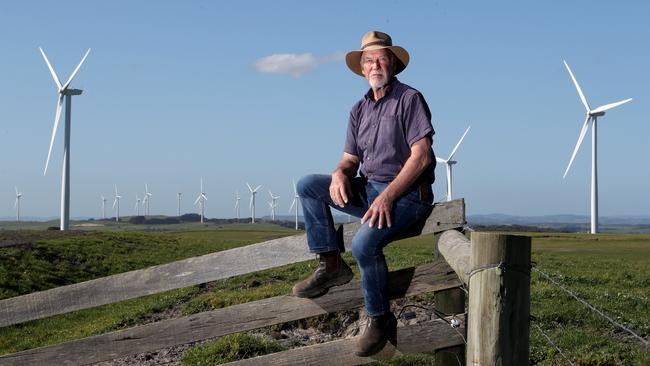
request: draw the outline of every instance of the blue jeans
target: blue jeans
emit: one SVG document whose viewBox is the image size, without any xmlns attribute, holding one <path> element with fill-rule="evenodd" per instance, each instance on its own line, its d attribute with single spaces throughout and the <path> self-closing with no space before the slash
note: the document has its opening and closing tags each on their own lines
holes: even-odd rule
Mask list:
<svg viewBox="0 0 650 366">
<path fill-rule="evenodd" d="M 376 224 L 371 229 L 367 222 L 359 228 L 352 241 L 352 253 L 360 269 L 366 311 L 369 316 L 378 316 L 390 311 L 387 285 L 388 281 L 388 270 L 383 252 L 383 248 L 416 222 L 430 214 L 433 194 L 428 195 L 429 199 L 421 200 L 418 190 L 413 190 L 403 194 L 395 201 L 391 212 L 392 226 L 378 229 Z M 343 250 L 343 243 L 338 242 L 330 206 L 345 213 L 361 218 L 377 196 L 386 188 L 388 184 L 357 177 L 351 179 L 353 195 L 344 207 L 335 206 L 329 195 L 331 175 L 309 175 L 302 178 L 296 186 L 302 204 L 309 248 L 311 253 L 320 253 L 337 250 Z"/>
</svg>

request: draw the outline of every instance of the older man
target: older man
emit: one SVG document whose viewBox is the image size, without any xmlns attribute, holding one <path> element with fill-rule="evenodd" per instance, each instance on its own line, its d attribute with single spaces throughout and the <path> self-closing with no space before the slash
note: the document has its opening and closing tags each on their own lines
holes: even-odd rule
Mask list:
<svg viewBox="0 0 650 366">
<path fill-rule="evenodd" d="M 429 215 L 433 198 L 431 186 L 434 180 L 435 159 L 432 147 L 431 113 L 421 93 L 397 80 L 395 76 L 404 70 L 409 62 L 409 54 L 403 47 L 393 46 L 390 35 L 373 30 L 363 36 L 360 50 L 349 52 L 346 57 L 348 68 L 368 81 L 371 89 L 354 105 L 350 114 L 343 156 L 332 175 L 309 175 L 299 180 L 298 191 L 303 206 L 309 250 L 319 255 L 319 266 L 311 276 L 294 286 L 293 291 L 295 296 L 312 298 L 325 294 L 329 288 L 349 282 L 353 277 L 352 271 L 340 256 L 343 246 L 336 233 L 330 207 L 361 218 L 362 225 L 352 239 L 352 253 L 360 268 L 366 311 L 368 318 L 367 326 L 358 343 L 357 356 L 368 356 L 380 351 L 395 331 L 397 322 L 390 309 L 387 284 L 388 274 L 383 248 L 416 222 Z"/>
</svg>

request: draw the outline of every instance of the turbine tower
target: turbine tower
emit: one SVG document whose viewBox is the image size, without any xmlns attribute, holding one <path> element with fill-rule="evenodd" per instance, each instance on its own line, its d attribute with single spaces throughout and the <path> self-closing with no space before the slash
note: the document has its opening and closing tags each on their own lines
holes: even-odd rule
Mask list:
<svg viewBox="0 0 650 366">
<path fill-rule="evenodd" d="M 472 126 L 468 126 L 468 127 L 456 145 L 447 159 L 439 158 L 441 157 L 436 157 L 437 162 L 445 164 L 446 168 L 447 178 L 447 201 L 452 201 L 452 166 L 458 162 L 453 160 L 452 160 L 455 153 L 468 132 Z"/>
<path fill-rule="evenodd" d="M 271 198 L 271 202 L 269 202 L 270 210 L 271 208 L 272 221 L 275 221 L 275 210 L 278 206 L 276 202 L 279 197 L 280 199 L 280 196 L 274 196 L 270 190 L 269 189 L 269 193 Z"/>
<path fill-rule="evenodd" d="M 600 106 L 594 109 L 591 109 L 575 77 L 566 61 L 563 62 L 570 75 L 579 95 L 580 99 L 586 110 L 586 116 L 583 124 L 574 150 L 564 174 L 563 178 L 565 178 L 571 166 L 589 127 L 590 121 L 592 128 L 592 163 L 591 186 L 591 226 L 590 231 L 593 235 L 598 232 L 598 196 L 597 173 L 597 121 L 598 117 L 604 116 L 606 111 L 613 108 L 633 100 L 631 98 Z"/>
<path fill-rule="evenodd" d="M 19 192 L 17 188 L 18 187 L 15 187 L 16 197 L 14 207 L 16 210 L 16 221 L 19 222 L 20 222 L 20 201 L 22 197 L 22 192 Z"/>
<path fill-rule="evenodd" d="M 258 189 L 262 187 L 259 185 L 254 189 L 252 188 L 248 182 L 246 182 L 246 184 L 251 194 L 251 198 L 249 208 L 251 211 L 252 216 L 252 220 L 251 223 L 255 224 L 255 196 L 257 192 Z"/>
<path fill-rule="evenodd" d="M 115 199 L 113 205 L 113 209 L 116 209 L 116 222 L 119 222 L 119 202 L 121 198 L 121 197 L 118 193 L 116 185 L 115 186 Z"/>
<path fill-rule="evenodd" d="M 200 192 L 194 204 L 195 205 L 199 204 L 201 217 L 200 222 L 202 223 L 204 222 L 205 206 L 205 201 L 207 201 L 207 198 L 203 190 L 203 182 L 201 177 L 200 186 Z"/>
<path fill-rule="evenodd" d="M 142 204 L 145 206 L 145 210 L 144 215 L 146 216 L 144 217 L 149 216 L 150 212 L 149 207 L 150 209 L 150 200 L 152 195 L 148 190 L 148 186 L 145 182 L 145 193 Z"/>
<path fill-rule="evenodd" d="M 58 98 L 56 112 L 48 154 L 44 171 L 44 176 L 47 172 L 48 167 L 60 117 L 63 106 L 64 96 L 66 101 L 65 125 L 64 134 L 64 147 L 61 195 L 61 204 L 60 227 L 61 231 L 67 230 L 69 226 L 70 192 L 70 140 L 71 118 L 71 97 L 77 95 L 82 95 L 82 90 L 69 88 L 72 81 L 89 54 L 90 50 L 89 48 L 80 62 L 74 70 L 65 84 L 61 83 L 54 69 L 48 59 L 43 49 L 39 47 L 41 53 L 53 78 L 58 90 Z"/>
<path fill-rule="evenodd" d="M 178 203 L 177 216 L 180 217 L 181 215 L 181 197 L 182 193 L 181 192 L 177 192 Z"/>
<path fill-rule="evenodd" d="M 238 191 L 236 191 L 235 194 L 236 203 L 235 204 L 236 216 L 239 223 L 240 217 L 240 197 Z"/>
<path fill-rule="evenodd" d="M 102 208 L 102 219 L 105 219 L 105 208 L 106 198 L 102 195 L 101 194 Z"/>
<path fill-rule="evenodd" d="M 289 210 L 290 213 L 292 209 L 293 209 L 295 204 L 295 230 L 298 230 L 298 207 L 300 203 L 299 199 L 299 195 L 297 194 L 297 190 L 295 180 L 292 180 L 294 192 L 294 198 Z"/>
<path fill-rule="evenodd" d="M 138 217 L 139 215 L 140 217 L 140 204 L 141 200 L 136 192 L 136 202 L 134 210 L 136 211 Z"/>
</svg>

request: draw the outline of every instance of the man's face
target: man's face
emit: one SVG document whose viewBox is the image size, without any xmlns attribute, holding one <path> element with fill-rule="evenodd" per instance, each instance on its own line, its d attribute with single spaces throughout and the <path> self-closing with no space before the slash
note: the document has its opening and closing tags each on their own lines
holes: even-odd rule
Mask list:
<svg viewBox="0 0 650 366">
<path fill-rule="evenodd" d="M 388 49 L 380 49 L 378 50 L 364 51 L 361 56 L 361 67 L 363 75 L 368 81 L 370 85 L 373 89 L 378 89 L 384 86 L 392 76 L 392 55 Z"/>
</svg>

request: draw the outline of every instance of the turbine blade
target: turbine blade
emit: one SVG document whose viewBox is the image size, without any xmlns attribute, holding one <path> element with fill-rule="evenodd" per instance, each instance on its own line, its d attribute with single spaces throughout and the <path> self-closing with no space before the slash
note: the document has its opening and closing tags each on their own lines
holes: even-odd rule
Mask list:
<svg viewBox="0 0 650 366">
<path fill-rule="evenodd" d="M 250 186 L 248 182 L 246 182 L 246 184 L 251 192 L 253 191 L 251 186 Z"/>
<path fill-rule="evenodd" d="M 15 191 L 17 196 L 19 193 L 17 187 L 18 186 L 15 186 Z"/>
<path fill-rule="evenodd" d="M 601 106 L 600 106 L 593 110 L 592 113 L 596 113 L 603 112 L 618 106 L 626 103 L 632 100 L 632 98 L 629 98 L 624 100 L 613 103 L 608 104 Z"/>
<path fill-rule="evenodd" d="M 194 204 L 195 205 L 200 201 L 201 197 L 200 194 L 195 201 Z"/>
<path fill-rule="evenodd" d="M 17 207 L 18 201 L 19 200 L 18 197 L 16 197 L 14 207 L 15 209 Z"/>
<path fill-rule="evenodd" d="M 289 212 L 291 212 L 296 202 L 296 201 L 295 197 L 294 200 L 293 199 L 291 206 L 290 204 Z"/>
<path fill-rule="evenodd" d="M 259 187 L 260 189 L 262 185 L 258 185 L 253 191 L 253 192 L 257 192 L 258 189 L 259 191 Z"/>
<path fill-rule="evenodd" d="M 208 200 L 206 195 L 205 194 L 201 194 L 201 197 L 205 200 L 207 201 Z"/>
<path fill-rule="evenodd" d="M 117 197 L 116 197 L 113 204 L 112 208 L 114 209 L 116 204 L 118 200 Z"/>
<path fill-rule="evenodd" d="M 569 163 L 564 173 L 563 178 L 565 178 L 573 162 L 586 133 L 588 129 L 588 123 L 591 117 L 588 114 L 580 132 L 580 134 L 576 145 L 572 155 Z"/>
<path fill-rule="evenodd" d="M 60 119 L 63 103 L 63 98 L 64 98 L 63 94 L 59 94 L 59 98 L 58 99 L 56 112 L 55 119 L 52 132 L 51 140 L 49 148 L 48 154 L 44 171 L 44 175 L 47 175 L 46 174 L 48 167 L 55 138 L 59 121 Z"/>
<path fill-rule="evenodd" d="M 39 49 L 45 61 L 54 80 L 56 84 L 59 91 L 61 91 L 62 87 L 61 83 L 57 75 L 45 54 L 44 50 L 40 47 L 39 48 Z"/>
<path fill-rule="evenodd" d="M 470 130 L 471 126 L 468 126 L 468 127 L 452 151 L 448 159 L 446 160 L 450 160 L 454 157 L 453 156 L 460 145 L 468 132 Z"/>
<path fill-rule="evenodd" d="M 294 190 L 294 194 L 297 195 L 297 191 L 296 184 L 294 179 L 292 179 L 293 188 Z"/>
<path fill-rule="evenodd" d="M 114 185 L 115 189 L 115 196 L 118 196 L 118 191 L 116 185 Z"/>
<path fill-rule="evenodd" d="M 436 160 L 437 162 L 446 164 L 447 162 L 447 160 L 441 158 L 436 156 Z"/>
<path fill-rule="evenodd" d="M 563 60 L 564 63 L 568 71 L 577 90 L 581 100 L 586 109 L 587 113 L 591 111 L 586 99 L 586 98 L 581 89 L 569 66 L 565 60 Z"/>
<path fill-rule="evenodd" d="M 69 86 L 71 82 L 74 78 L 82 65 L 85 61 L 90 51 L 90 47 L 85 54 L 82 59 L 73 72 L 66 83 L 63 85 L 62 89 L 65 90 Z"/>
</svg>

